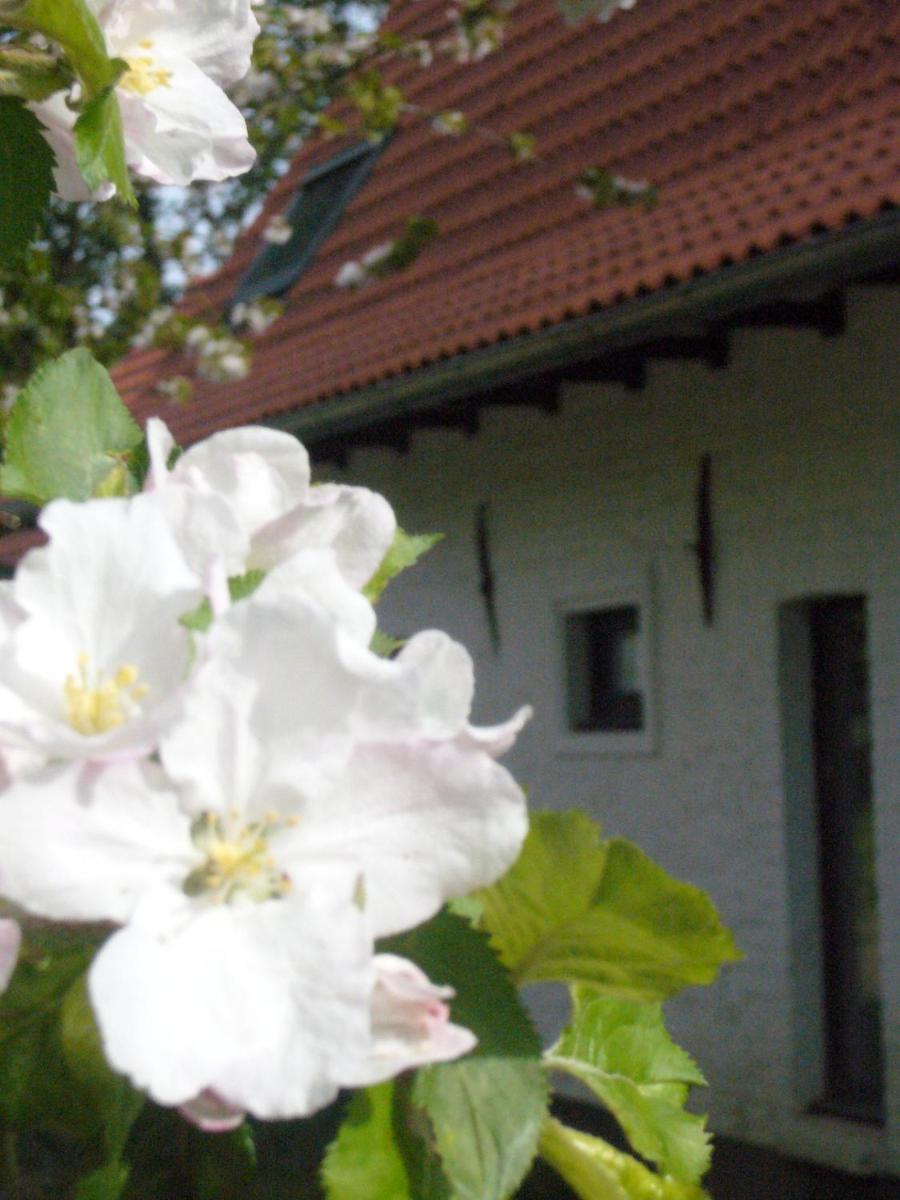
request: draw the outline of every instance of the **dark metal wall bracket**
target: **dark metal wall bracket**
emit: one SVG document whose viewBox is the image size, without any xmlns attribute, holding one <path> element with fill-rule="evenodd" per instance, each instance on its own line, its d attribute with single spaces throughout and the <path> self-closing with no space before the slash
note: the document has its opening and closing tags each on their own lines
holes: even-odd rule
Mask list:
<svg viewBox="0 0 900 1200">
<path fill-rule="evenodd" d="M 689 547 L 696 559 L 702 606 L 703 621 L 706 626 L 712 626 L 714 617 L 715 577 L 716 558 L 712 514 L 712 478 L 711 455 L 707 453 L 701 457 L 696 497 L 695 519 L 696 523 L 696 539 Z"/>
<path fill-rule="evenodd" d="M 491 556 L 488 521 L 488 502 L 480 502 L 477 507 L 475 517 L 475 536 L 479 576 L 479 590 L 483 600 L 492 648 L 496 654 L 500 647 L 500 635 L 499 622 L 496 608 L 495 585 Z"/>
</svg>

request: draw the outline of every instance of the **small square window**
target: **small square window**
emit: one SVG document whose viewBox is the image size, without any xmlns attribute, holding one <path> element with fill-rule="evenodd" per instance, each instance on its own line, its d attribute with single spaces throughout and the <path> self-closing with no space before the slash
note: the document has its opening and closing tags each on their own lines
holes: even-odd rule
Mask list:
<svg viewBox="0 0 900 1200">
<path fill-rule="evenodd" d="M 651 691 L 651 655 L 649 585 L 618 589 L 593 597 L 589 595 L 561 602 L 558 607 L 561 693 L 561 749 L 566 752 L 645 753 L 655 750 L 653 699 Z"/>
<path fill-rule="evenodd" d="M 640 631 L 640 610 L 635 604 L 618 607 L 567 614 L 565 618 L 565 647 L 568 727 L 571 732 L 600 732 L 639 731 L 644 729 L 644 698 L 640 686 L 638 658 Z"/>
</svg>

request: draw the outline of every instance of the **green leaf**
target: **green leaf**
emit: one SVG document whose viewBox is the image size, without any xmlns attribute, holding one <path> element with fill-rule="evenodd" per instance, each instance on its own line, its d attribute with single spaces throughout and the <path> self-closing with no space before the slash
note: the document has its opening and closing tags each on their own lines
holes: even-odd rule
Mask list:
<svg viewBox="0 0 900 1200">
<path fill-rule="evenodd" d="M 453 1190 L 454 1200 L 505 1200 L 513 1194 L 529 1170 L 535 1156 L 541 1126 L 547 1112 L 548 1094 L 546 1077 L 539 1064 L 526 1059 L 475 1057 L 419 1070 L 412 1090 L 414 1103 L 427 1113 L 433 1129 L 441 1162 Z"/>
<path fill-rule="evenodd" d="M 379 951 L 398 955 L 415 962 L 435 984 L 452 986 L 456 994 L 451 1003 L 451 1020 L 474 1031 L 479 1040 L 472 1056 L 495 1058 L 524 1058 L 539 1061 L 542 1046 L 509 976 L 489 944 L 486 934 L 473 928 L 465 918 L 443 910 L 429 921 L 413 930 L 378 942 Z"/>
<path fill-rule="evenodd" d="M 407 1171 L 394 1137 L 393 1120 L 394 1084 L 388 1082 L 358 1092 L 354 1095 L 337 1137 L 328 1150 L 323 1164 L 322 1177 L 328 1200 L 411 1200 Z"/>
<path fill-rule="evenodd" d="M 20 29 L 40 33 L 58 43 L 65 51 L 71 65 L 82 80 L 88 102 L 74 127 L 75 148 L 79 167 L 90 188 L 95 189 L 107 182 L 115 183 L 119 197 L 133 207 L 137 204 L 127 170 L 120 111 L 113 87 L 127 66 L 124 60 L 109 58 L 103 34 L 87 0 L 28 0 L 8 12 L 3 21 Z"/>
<path fill-rule="evenodd" d="M 61 1008 L 60 1034 L 65 1061 L 72 1074 L 79 1082 L 79 1089 L 99 1115 L 106 1153 L 111 1161 L 104 1170 L 111 1173 L 123 1151 L 131 1128 L 144 1106 L 144 1097 L 132 1087 L 125 1078 L 112 1071 L 105 1058 L 98 1028 L 88 999 L 85 978 L 81 975 L 65 994 Z M 119 1189 L 124 1188 L 124 1176 Z"/>
<path fill-rule="evenodd" d="M 78 1183 L 74 1195 L 74 1200 L 119 1200 L 126 1186 L 129 1175 L 129 1166 L 119 1162 L 112 1162 L 82 1178 Z"/>
<path fill-rule="evenodd" d="M 661 1006 L 601 997 L 590 988 L 574 988 L 573 993 L 573 1019 L 557 1043 L 545 1056 L 547 1066 L 570 1074 L 585 1082 L 615 1115 L 635 1151 L 672 1176 L 687 1183 L 698 1183 L 709 1166 L 711 1152 L 704 1118 L 683 1110 L 690 1086 L 706 1083 L 692 1058 L 670 1039 L 664 1024 Z"/>
<path fill-rule="evenodd" d="M 42 127 L 36 116 L 17 99 L 0 96 L 0 265 L 7 265 L 26 249 L 38 223 L 46 210 L 53 185 L 54 156 L 41 131 Z"/>
<path fill-rule="evenodd" d="M 412 1106 L 427 1117 L 443 1170 L 456 1200 L 505 1200 L 518 1186 L 532 1163 L 548 1101 L 546 1076 L 539 1059 L 540 1043 L 509 976 L 491 949 L 485 936 L 462 917 L 444 911 L 421 928 L 391 940 L 383 947 L 415 962 L 437 983 L 449 983 L 457 993 L 451 1004 L 452 1021 L 473 1030 L 479 1040 L 474 1052 L 462 1060 L 419 1069 L 414 1078 L 410 1098 Z M 432 1200 L 432 1196 L 414 1184 L 413 1197 Z"/>
<path fill-rule="evenodd" d="M 710 1200 L 708 1193 L 699 1187 L 657 1175 L 629 1155 L 616 1150 L 602 1139 L 571 1129 L 552 1119 L 548 1119 L 541 1134 L 540 1152 L 582 1200 Z"/>
<path fill-rule="evenodd" d="M 630 842 L 616 839 L 600 843 L 598 827 L 582 812 L 535 814 L 521 856 L 500 882 L 475 894 L 484 906 L 484 923 L 501 958 L 521 983 L 552 981 L 589 984 L 616 998 L 649 1001 L 665 999 L 687 986 L 711 983 L 722 964 L 741 957 L 708 896 L 696 887 L 673 879 Z"/>
<path fill-rule="evenodd" d="M 61 1032 L 61 1012 L 66 996 L 88 966 L 95 947 L 93 940 L 69 935 L 30 932 L 8 990 L 0 998 L 0 1125 L 10 1129 L 65 1129 L 91 1134 L 97 1132 L 97 1119 L 64 1055 Z"/>
<path fill-rule="evenodd" d="M 377 601 L 390 581 L 404 570 L 410 567 L 442 538 L 443 534 L 417 535 L 408 535 L 399 526 L 395 532 L 394 539 L 378 569 L 363 589 L 363 594 L 373 604 Z"/>
<path fill-rule="evenodd" d="M 17 398 L 7 421 L 6 460 L 0 470 L 0 492 L 41 505 L 59 496 L 81 501 L 99 493 L 108 484 L 111 472 L 130 461 L 144 437 L 122 402 L 106 370 L 84 349 L 75 349 L 36 371 Z"/>
<path fill-rule="evenodd" d="M 74 67 L 86 85 L 90 96 L 113 84 L 122 68 L 108 56 L 102 31 L 86 0 L 26 0 L 14 6 L 5 5 L 2 14 L 2 22 L 27 31 L 42 33 L 62 46 Z"/>
<path fill-rule="evenodd" d="M 53 94 L 70 86 L 74 77 L 58 60 L 54 55 L 32 48 L 13 45 L 0 45 L 0 95 L 16 97 L 29 101 L 41 101 Z"/>
<path fill-rule="evenodd" d="M 134 207 L 137 203 L 129 177 L 126 161 L 120 110 L 114 89 L 109 88 L 92 99 L 86 106 L 73 127 L 76 156 L 79 168 L 88 186 L 94 191 L 107 183 L 115 184 L 118 196 Z"/>
</svg>

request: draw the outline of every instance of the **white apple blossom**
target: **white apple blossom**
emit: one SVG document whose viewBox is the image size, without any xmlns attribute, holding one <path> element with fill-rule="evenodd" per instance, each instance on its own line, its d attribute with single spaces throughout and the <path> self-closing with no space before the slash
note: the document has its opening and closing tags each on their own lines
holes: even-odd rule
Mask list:
<svg viewBox="0 0 900 1200">
<path fill-rule="evenodd" d="M 527 716 L 527 710 L 482 737 L 468 723 L 473 687 L 472 663 L 464 648 L 433 630 L 414 636 L 393 661 L 380 658 L 367 648 L 375 620 L 370 605 L 343 586 L 327 552 L 310 552 L 271 572 L 253 596 L 221 617 L 208 634 L 207 656 L 192 678 L 180 722 L 160 742 L 161 761 L 181 791 L 183 805 L 194 814 L 256 806 L 293 812 L 301 821 L 280 834 L 287 852 L 304 862 L 303 877 L 308 880 L 333 865 L 349 867 L 364 880 L 366 905 L 376 937 L 393 933 L 429 918 L 450 896 L 461 895 L 500 875 L 516 857 L 527 822 L 521 790 L 492 757 L 495 747 L 505 748 Z"/>
<path fill-rule="evenodd" d="M 0 602 L 0 749 L 31 752 L 38 760 L 81 758 L 96 760 L 146 754 L 155 747 L 160 730 L 177 715 L 178 696 L 189 663 L 190 637 L 178 618 L 195 607 L 204 593 L 200 578 L 189 569 L 162 514 L 146 496 L 128 500 L 97 500 L 77 505 L 63 499 L 48 505 L 39 519 L 50 543 L 27 552 Z"/>
<path fill-rule="evenodd" d="M 370 279 L 369 275 L 365 268 L 357 260 L 350 260 L 343 263 L 334 277 L 335 286 L 341 288 L 357 288 Z"/>
<path fill-rule="evenodd" d="M 241 78 L 249 70 L 250 54 L 259 27 L 248 0 L 193 0 L 188 5 L 175 0 L 90 0 L 111 56 L 126 60 L 128 67 L 116 86 L 129 165 L 138 173 L 159 183 L 184 185 L 198 179 L 221 180 L 247 171 L 255 159 L 242 114 L 226 96 L 223 87 Z M 77 115 L 62 92 L 31 106 L 45 127 L 57 160 L 56 184 L 59 194 L 70 201 L 91 198 L 76 166 L 72 131 Z M 96 198 L 107 198 L 108 189 Z"/>
<path fill-rule="evenodd" d="M 283 245 L 290 241 L 294 231 L 292 226 L 284 215 L 274 215 L 268 221 L 262 233 L 262 239 L 269 244 L 278 245 Z"/>
<path fill-rule="evenodd" d="M 418 1063 L 455 1057 L 471 1047 L 472 1035 L 449 1024 L 445 993 L 409 964 L 373 955 L 373 939 L 420 924 L 448 899 L 498 878 L 518 853 L 526 828 L 523 794 L 490 754 L 508 744 L 526 716 L 481 734 L 468 725 L 473 669 L 465 651 L 442 634 L 429 631 L 412 639 L 395 660 L 380 659 L 366 649 L 375 621 L 370 605 L 344 583 L 331 550 L 306 551 L 271 571 L 254 595 L 222 616 L 207 634 L 207 653 L 185 690 L 181 719 L 158 741 L 162 766 L 118 762 L 96 767 L 62 762 L 10 782 L 0 797 L 0 886 L 7 897 L 34 914 L 60 920 L 111 921 L 121 925 L 98 954 L 89 972 L 89 989 L 109 1063 L 163 1105 L 184 1106 L 195 1121 L 234 1123 L 240 1110 L 262 1117 L 301 1116 L 328 1102 L 340 1087 L 376 1082 Z"/>
<path fill-rule="evenodd" d="M 193 522 L 192 507 L 205 497 L 215 496 L 227 504 L 245 542 L 240 552 L 233 548 L 223 555 L 229 576 L 253 569 L 267 570 L 305 549 L 326 547 L 334 550 L 340 570 L 351 587 L 361 588 L 376 571 L 392 541 L 397 523 L 385 498 L 364 488 L 332 484 L 311 486 L 309 459 L 304 447 L 288 433 L 260 427 L 248 427 L 217 433 L 185 451 L 170 470 L 168 464 L 175 443 L 163 421 L 153 417 L 146 426 L 151 465 L 145 487 L 173 509 L 173 526 L 187 531 Z"/>
</svg>

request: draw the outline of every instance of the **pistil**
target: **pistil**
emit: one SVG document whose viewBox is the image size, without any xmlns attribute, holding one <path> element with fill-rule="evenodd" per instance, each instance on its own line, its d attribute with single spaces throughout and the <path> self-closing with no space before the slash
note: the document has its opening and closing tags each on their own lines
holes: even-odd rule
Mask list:
<svg viewBox="0 0 900 1200">
<path fill-rule="evenodd" d="M 139 682 L 139 670 L 134 664 L 123 664 L 112 677 L 104 679 L 100 674 L 91 670 L 89 657 L 82 652 L 78 657 L 77 673 L 66 677 L 64 687 L 68 723 L 79 733 L 85 736 L 95 736 L 120 726 L 130 719 L 149 690 L 147 685 Z"/>
</svg>

